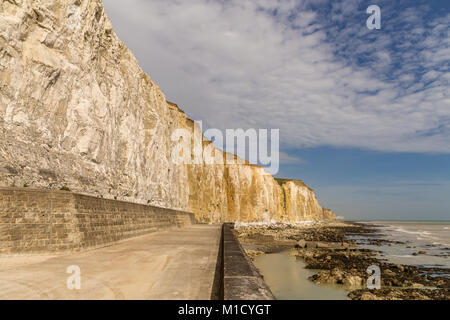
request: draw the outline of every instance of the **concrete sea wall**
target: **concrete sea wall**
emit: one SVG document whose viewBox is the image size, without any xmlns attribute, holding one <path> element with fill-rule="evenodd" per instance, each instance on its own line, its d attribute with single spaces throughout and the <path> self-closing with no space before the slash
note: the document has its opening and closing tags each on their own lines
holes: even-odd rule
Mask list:
<svg viewBox="0 0 450 320">
<path fill-rule="evenodd" d="M 191 226 L 196 223 L 194 214 L 185 212 L 115 200 L 111 200 L 63 191 L 40 190 L 25 188 L 0 188 L 0 254 L 37 253 L 64 253 L 86 249 L 92 249 L 110 245 L 122 240 L 158 231 Z M 233 224 L 224 223 L 221 229 L 221 239 L 218 244 L 218 253 L 211 299 L 218 300 L 272 300 L 274 296 L 232 232 Z"/>
<path fill-rule="evenodd" d="M 80 249 L 105 245 L 121 240 L 171 228 L 187 226 L 195 223 L 194 215 L 189 213 L 151 206 L 93 197 L 69 192 L 8 188 L 0 188 L 0 253 L 31 253 Z"/>
<path fill-rule="evenodd" d="M 223 226 L 222 244 L 223 248 L 223 300 L 274 300 L 275 298 L 269 288 L 265 283 L 259 272 L 248 257 L 241 245 L 232 231 L 234 225 L 225 223 Z"/>
</svg>

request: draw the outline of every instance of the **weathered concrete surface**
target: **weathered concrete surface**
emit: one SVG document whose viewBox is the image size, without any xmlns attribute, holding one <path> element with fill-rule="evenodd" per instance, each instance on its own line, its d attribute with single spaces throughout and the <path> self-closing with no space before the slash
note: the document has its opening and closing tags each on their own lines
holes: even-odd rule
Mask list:
<svg viewBox="0 0 450 320">
<path fill-rule="evenodd" d="M 154 233 L 120 242 L 108 247 L 60 256 L 0 256 L 0 299 L 193 299 L 211 299 L 217 259 L 220 245 L 221 225 L 195 225 L 190 227 Z M 66 274 L 67 266 L 76 265 L 81 268 L 81 290 L 69 290 L 66 283 L 70 274 Z"/>
</svg>

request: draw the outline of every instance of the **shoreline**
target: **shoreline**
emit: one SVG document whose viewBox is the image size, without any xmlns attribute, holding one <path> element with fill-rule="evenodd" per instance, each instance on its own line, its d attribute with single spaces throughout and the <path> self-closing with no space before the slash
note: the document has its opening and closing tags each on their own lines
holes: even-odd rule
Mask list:
<svg viewBox="0 0 450 320">
<path fill-rule="evenodd" d="M 384 235 L 368 224 L 357 222 L 342 222 L 334 221 L 300 225 L 289 225 L 277 224 L 264 226 L 240 225 L 234 231 L 249 257 L 253 260 L 257 255 L 274 253 L 289 249 L 296 249 L 295 256 L 305 262 L 306 269 L 316 269 L 320 271 L 308 278 L 313 282 L 319 285 L 333 284 L 344 285 L 348 292 L 348 298 L 356 300 L 450 300 L 450 277 L 435 275 L 440 273 L 449 274 L 449 269 L 426 267 L 390 263 L 377 256 L 377 251 L 363 248 L 357 245 L 355 240 L 349 240 L 348 236 L 370 236 L 375 239 L 368 240 L 379 246 L 402 242 L 385 239 Z M 367 268 L 373 265 L 378 266 L 381 271 L 381 289 L 371 290 L 366 287 L 366 282 L 368 277 Z"/>
</svg>

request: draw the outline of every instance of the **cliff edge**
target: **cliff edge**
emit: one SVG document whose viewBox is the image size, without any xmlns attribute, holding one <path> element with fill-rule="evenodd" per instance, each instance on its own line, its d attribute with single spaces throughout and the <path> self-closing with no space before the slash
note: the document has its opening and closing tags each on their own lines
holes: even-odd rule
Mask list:
<svg viewBox="0 0 450 320">
<path fill-rule="evenodd" d="M 9 0 L 0 2 L 0 132 L 3 137 L 0 141 L 0 186 L 33 187 L 47 189 L 66 189 L 110 199 L 124 200 L 193 212 L 198 220 L 206 222 L 231 221 L 249 222 L 258 221 L 274 221 L 291 222 L 309 220 L 334 219 L 334 213 L 320 206 L 313 191 L 300 181 L 288 180 L 277 181 L 262 168 L 242 162 L 238 165 L 176 164 L 171 160 L 171 153 L 175 145 L 171 138 L 172 133 L 179 128 L 193 129 L 195 124 L 174 104 L 168 103 L 157 85 L 143 72 L 134 56 L 115 34 L 103 8 L 102 0 Z M 223 157 L 224 153 L 205 140 L 210 152 L 217 157 Z"/>
</svg>

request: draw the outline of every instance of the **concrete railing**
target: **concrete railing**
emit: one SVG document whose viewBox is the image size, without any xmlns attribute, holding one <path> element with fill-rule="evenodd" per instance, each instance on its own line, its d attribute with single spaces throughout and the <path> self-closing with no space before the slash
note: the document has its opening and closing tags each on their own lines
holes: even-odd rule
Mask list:
<svg viewBox="0 0 450 320">
<path fill-rule="evenodd" d="M 64 191 L 36 190 L 25 188 L 0 188 L 0 253 L 14 253 L 25 252 L 30 253 L 79 249 L 106 245 L 117 241 L 150 233 L 170 228 L 187 226 L 195 223 L 195 219 L 193 214 L 174 210 L 114 200 L 103 199 Z"/>
<path fill-rule="evenodd" d="M 223 300 L 274 300 L 275 298 L 272 293 L 255 267 L 244 251 L 242 247 L 232 231 L 233 224 L 223 224 L 222 242 L 223 266 L 223 282 L 221 286 Z"/>
</svg>

